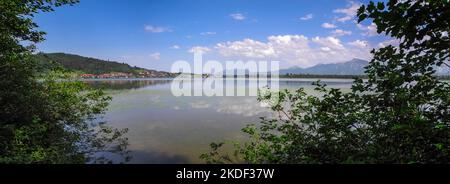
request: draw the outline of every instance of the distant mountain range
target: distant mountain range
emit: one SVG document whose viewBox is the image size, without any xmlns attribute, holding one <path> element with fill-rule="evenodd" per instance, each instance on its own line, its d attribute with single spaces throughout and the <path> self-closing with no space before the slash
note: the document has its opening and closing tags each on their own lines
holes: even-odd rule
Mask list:
<svg viewBox="0 0 450 184">
<path fill-rule="evenodd" d="M 35 57 L 40 64 L 43 70 L 47 70 L 55 67 L 60 66 L 68 70 L 80 73 L 84 76 L 91 78 L 140 77 L 176 77 L 178 74 L 161 71 L 152 70 L 138 67 L 134 67 L 127 64 L 113 61 L 108 61 L 71 54 L 61 53 L 40 53 L 35 55 Z M 279 72 L 280 75 L 293 74 L 322 75 L 364 75 L 364 67 L 368 65 L 368 61 L 360 59 L 354 59 L 348 62 L 329 64 L 321 64 L 307 68 L 293 67 L 285 69 L 281 69 Z M 438 75 L 450 75 L 450 68 L 446 67 L 437 68 Z M 222 71 L 228 75 L 237 74 L 237 70 L 232 71 Z M 248 71 L 245 70 L 241 73 L 248 75 Z"/>
<path fill-rule="evenodd" d="M 324 75 L 364 75 L 365 69 L 364 67 L 370 63 L 368 61 L 360 59 L 354 59 L 347 62 L 331 64 L 321 64 L 311 67 L 307 68 L 293 67 L 286 69 L 281 69 L 279 72 L 280 75 L 293 74 L 301 74 Z M 446 75 L 446 76 L 450 75 L 450 67 L 441 67 L 437 69 L 437 74 L 440 75 Z"/>
<path fill-rule="evenodd" d="M 359 59 L 353 59 L 353 60 L 346 62 L 342 63 L 328 64 L 321 64 L 311 67 L 307 68 L 293 67 L 286 69 L 281 69 L 278 73 L 282 75 L 291 74 L 302 74 L 325 75 L 364 75 L 364 71 L 365 71 L 364 67 L 368 65 L 369 62 L 365 60 Z"/>
</svg>

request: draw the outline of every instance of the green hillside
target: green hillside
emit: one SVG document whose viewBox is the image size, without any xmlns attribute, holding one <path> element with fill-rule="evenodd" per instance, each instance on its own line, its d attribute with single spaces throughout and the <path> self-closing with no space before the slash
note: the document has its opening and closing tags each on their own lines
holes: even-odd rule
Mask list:
<svg viewBox="0 0 450 184">
<path fill-rule="evenodd" d="M 75 71 L 84 73 L 95 74 L 99 74 L 115 72 L 134 73 L 138 73 L 139 71 L 143 71 L 147 69 L 137 67 L 133 67 L 127 64 L 112 61 L 108 61 L 76 55 L 63 53 L 40 53 L 35 55 L 36 59 L 41 65 L 45 69 L 55 67 L 55 63 L 70 71 Z"/>
</svg>

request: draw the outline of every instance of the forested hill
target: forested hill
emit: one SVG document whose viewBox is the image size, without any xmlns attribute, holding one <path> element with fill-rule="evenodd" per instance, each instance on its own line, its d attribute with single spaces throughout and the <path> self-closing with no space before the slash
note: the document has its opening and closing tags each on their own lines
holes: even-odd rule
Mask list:
<svg viewBox="0 0 450 184">
<path fill-rule="evenodd" d="M 108 61 L 76 55 L 63 53 L 40 53 L 36 55 L 37 62 L 38 60 L 42 65 L 47 67 L 51 67 L 51 63 L 57 63 L 66 69 L 73 71 L 76 71 L 84 73 L 97 74 L 111 73 L 114 72 L 133 73 L 133 74 L 147 70 L 142 68 L 137 67 L 133 67 L 127 64 L 112 61 Z"/>
</svg>

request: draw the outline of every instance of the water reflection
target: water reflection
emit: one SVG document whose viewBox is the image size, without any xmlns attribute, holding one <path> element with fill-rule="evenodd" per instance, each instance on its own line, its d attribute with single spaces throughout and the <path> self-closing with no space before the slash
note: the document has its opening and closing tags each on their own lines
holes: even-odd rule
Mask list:
<svg viewBox="0 0 450 184">
<path fill-rule="evenodd" d="M 260 116 L 271 116 L 271 111 L 257 102 L 256 97 L 245 96 L 241 97 L 230 96 L 210 97 L 203 96 L 195 97 L 174 97 L 170 91 L 171 79 L 147 79 L 145 80 L 97 80 L 85 81 L 91 86 L 104 89 L 113 99 L 109 106 L 105 117 L 109 124 L 118 128 L 129 128 L 128 138 L 130 144 L 129 148 L 133 157 L 130 163 L 201 163 L 199 155 L 208 151 L 210 143 L 225 140 L 243 140 L 246 136 L 240 131 L 246 124 L 258 122 Z M 286 88 L 295 89 L 303 86 L 308 93 L 314 93 L 311 84 L 315 79 L 298 80 L 286 79 L 279 82 L 280 88 Z M 353 80 L 333 80 L 321 80 L 330 87 L 337 88 L 349 88 Z M 250 80 L 245 83 L 255 82 Z"/>
<path fill-rule="evenodd" d="M 153 86 L 158 85 L 170 83 L 173 80 L 169 79 L 140 79 L 142 80 L 134 79 L 117 79 L 113 80 L 107 79 L 93 79 L 91 80 L 87 79 L 83 81 L 88 84 L 92 87 L 98 89 L 118 90 L 131 89 L 137 89 L 149 86 Z"/>
<path fill-rule="evenodd" d="M 171 83 L 174 79 L 166 78 L 149 78 L 147 79 L 84 79 L 83 81 L 91 86 L 91 87 L 99 89 L 115 90 L 130 89 L 136 89 L 167 84 Z M 326 84 L 330 87 L 337 88 L 344 88 L 348 87 L 352 84 L 353 80 L 351 79 L 280 79 L 277 81 L 281 88 L 286 88 L 311 87 L 312 82 L 320 80 L 321 82 Z M 245 87 L 252 86 L 252 83 L 259 83 L 253 86 L 262 86 L 258 84 L 263 82 L 253 79 L 245 79 L 223 79 L 223 86 L 227 87 L 232 85 L 235 87 L 242 87 L 241 84 Z M 264 82 L 264 87 L 271 85 L 275 81 L 269 80 Z"/>
</svg>

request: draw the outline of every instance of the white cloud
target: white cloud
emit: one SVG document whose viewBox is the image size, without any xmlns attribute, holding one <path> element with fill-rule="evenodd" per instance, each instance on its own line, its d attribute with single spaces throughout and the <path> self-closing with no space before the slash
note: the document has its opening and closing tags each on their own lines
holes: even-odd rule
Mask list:
<svg viewBox="0 0 450 184">
<path fill-rule="evenodd" d="M 277 60 L 281 62 L 282 66 L 294 66 L 309 67 L 318 64 L 332 63 L 348 61 L 354 58 L 370 59 L 370 47 L 346 47 L 337 37 L 315 37 L 310 39 L 302 35 L 278 35 L 276 36 L 269 36 L 266 41 L 259 41 L 250 39 L 246 39 L 239 41 L 227 42 L 223 43 L 219 43 L 214 47 L 222 56 L 240 59 L 253 59 L 257 58 L 267 60 Z"/>
<path fill-rule="evenodd" d="M 361 5 L 361 3 L 357 2 L 350 1 L 350 4 L 345 8 L 340 9 L 336 9 L 332 12 L 340 14 L 344 14 L 344 16 L 342 17 L 337 18 L 336 20 L 341 22 L 345 22 L 349 20 L 350 20 L 357 15 L 357 12 Z"/>
<path fill-rule="evenodd" d="M 149 25 L 145 25 L 144 28 L 145 31 L 147 32 L 156 33 L 171 32 L 172 32 L 172 30 L 166 27 L 161 27 Z"/>
<path fill-rule="evenodd" d="M 368 26 L 366 26 L 359 24 L 357 24 L 357 26 L 360 30 L 365 31 L 362 34 L 362 35 L 367 36 L 374 36 L 378 35 L 377 31 L 377 27 L 376 24 L 372 23 Z"/>
<path fill-rule="evenodd" d="M 178 45 L 173 45 L 169 48 L 174 49 L 180 49 L 180 46 Z"/>
<path fill-rule="evenodd" d="M 346 16 L 337 18 L 335 19 L 340 22 L 345 22 L 352 19 L 352 16 Z"/>
<path fill-rule="evenodd" d="M 390 45 L 394 46 L 398 46 L 400 44 L 400 40 L 396 39 L 389 39 L 391 40 L 386 40 L 382 42 L 381 41 L 378 45 L 379 48 L 385 47 Z"/>
<path fill-rule="evenodd" d="M 334 30 L 330 33 L 335 36 L 341 36 L 350 35 L 353 33 L 350 31 L 348 31 L 340 29 L 335 29 L 337 30 Z"/>
<path fill-rule="evenodd" d="M 360 48 L 365 48 L 369 46 L 368 42 L 363 40 L 356 40 L 352 42 L 347 43 L 349 44 L 349 45 Z"/>
<path fill-rule="evenodd" d="M 161 54 L 157 52 L 155 53 L 153 53 L 149 55 L 151 59 L 152 58 L 154 60 L 160 60 L 160 58 Z"/>
<path fill-rule="evenodd" d="M 235 20 L 243 20 L 247 18 L 243 15 L 244 14 L 239 13 L 235 13 L 228 15 Z"/>
<path fill-rule="evenodd" d="M 203 53 L 203 54 L 212 50 L 207 47 L 197 46 L 194 47 L 193 47 L 188 51 L 191 53 Z"/>
<path fill-rule="evenodd" d="M 205 36 L 211 35 L 215 35 L 217 33 L 215 32 L 204 32 L 200 33 L 200 35 Z"/>
<path fill-rule="evenodd" d="M 300 20 L 309 20 L 313 18 L 313 14 L 308 14 L 302 17 L 300 17 Z"/>
<path fill-rule="evenodd" d="M 320 47 L 321 50 L 326 52 L 331 51 L 331 48 L 327 47 Z"/>
<path fill-rule="evenodd" d="M 312 38 L 312 42 L 319 44 L 319 45 L 328 47 L 334 50 L 340 50 L 344 49 L 344 47 L 339 39 L 334 37 L 329 36 L 329 37 L 322 38 L 320 37 L 316 37 Z"/>
<path fill-rule="evenodd" d="M 337 9 L 336 9 L 332 12 L 337 13 L 341 13 L 347 15 L 352 16 L 356 15 L 357 11 L 360 7 L 361 5 L 360 3 L 356 3 L 352 1 L 351 1 L 349 6 L 347 8 Z"/>
<path fill-rule="evenodd" d="M 334 28 L 338 27 L 337 26 L 331 23 L 323 23 L 321 26 L 324 28 L 330 29 Z"/>
<path fill-rule="evenodd" d="M 266 44 L 261 42 L 249 39 L 244 39 L 243 41 L 239 41 L 222 43 L 218 43 L 215 48 L 219 50 L 219 53 L 225 56 L 243 56 L 253 58 L 262 58 L 270 56 L 272 56 L 275 54 L 273 48 Z"/>
</svg>

